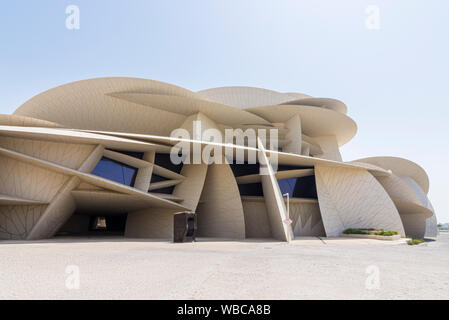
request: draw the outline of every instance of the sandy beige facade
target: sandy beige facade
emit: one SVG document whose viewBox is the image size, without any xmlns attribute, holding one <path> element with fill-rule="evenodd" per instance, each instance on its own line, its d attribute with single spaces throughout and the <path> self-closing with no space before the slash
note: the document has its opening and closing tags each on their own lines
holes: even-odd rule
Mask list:
<svg viewBox="0 0 449 320">
<path fill-rule="evenodd" d="M 282 93 L 263 89 L 244 87 L 217 88 L 196 92 L 153 80 L 126 78 L 100 78 L 66 84 L 37 95 L 18 108 L 13 115 L 0 115 L 0 239 L 44 239 L 60 234 L 95 234 L 99 232 L 109 232 L 130 237 L 170 239 L 173 232 L 173 214 L 183 211 L 198 212 L 198 236 L 235 239 L 256 238 L 274 238 L 286 242 L 297 236 L 338 236 L 347 228 L 372 228 L 396 231 L 402 236 L 433 237 L 437 235 L 436 216 L 427 195 L 429 188 L 428 177 L 423 169 L 409 160 L 391 157 L 373 157 L 350 162 L 343 162 L 339 148 L 353 138 L 357 130 L 356 124 L 347 114 L 347 106 L 336 99 L 316 98 L 301 93 Z M 169 157 L 171 150 L 183 139 L 170 137 L 173 131 L 182 128 L 195 137 L 195 123 L 201 123 L 201 135 L 212 129 L 224 134 L 228 129 L 264 129 L 270 132 L 266 141 L 262 141 L 259 131 L 253 142 L 219 144 L 220 151 L 227 148 L 244 155 L 244 164 L 239 164 L 222 156 L 222 163 L 188 163 L 174 164 Z M 187 141 L 193 150 L 218 150 L 213 141 L 192 139 Z M 106 219 L 106 229 L 99 231 L 94 224 L 98 216 Z M 249 153 L 256 151 L 258 162 L 249 164 Z M 277 146 L 272 148 L 270 142 L 276 139 Z"/>
</svg>

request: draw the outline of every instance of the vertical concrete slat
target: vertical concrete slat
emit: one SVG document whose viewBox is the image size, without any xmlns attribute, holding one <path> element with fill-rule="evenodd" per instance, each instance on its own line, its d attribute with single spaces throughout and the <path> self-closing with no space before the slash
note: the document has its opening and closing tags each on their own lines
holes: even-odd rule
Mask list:
<svg viewBox="0 0 449 320">
<path fill-rule="evenodd" d="M 137 189 L 146 192 L 150 189 L 149 188 L 154 167 L 152 166 L 148 166 L 150 167 L 141 168 L 139 169 L 137 174 L 136 179 L 134 186 Z M 155 151 L 144 152 L 143 160 L 154 164 L 155 160 Z"/>
<path fill-rule="evenodd" d="M 285 123 L 285 127 L 289 130 L 286 135 L 286 139 L 289 141 L 283 148 L 283 152 L 286 152 L 301 155 L 302 147 L 302 137 L 301 120 L 299 115 L 295 115 Z"/>
</svg>

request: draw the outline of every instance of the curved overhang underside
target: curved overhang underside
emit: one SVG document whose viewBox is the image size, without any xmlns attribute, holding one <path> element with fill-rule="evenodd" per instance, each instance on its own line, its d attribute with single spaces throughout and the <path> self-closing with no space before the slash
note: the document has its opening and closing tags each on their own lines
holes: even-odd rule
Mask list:
<svg viewBox="0 0 449 320">
<path fill-rule="evenodd" d="M 366 169 L 387 172 L 390 174 L 393 173 L 389 170 L 387 170 L 379 166 L 374 165 L 369 163 L 360 162 L 356 161 L 352 161 L 348 162 L 345 163 L 348 163 L 357 165 Z"/>
<path fill-rule="evenodd" d="M 434 213 L 429 209 L 423 206 L 410 202 L 397 199 L 392 199 L 399 213 L 402 215 L 422 214 L 426 218 L 431 218 Z"/>
<path fill-rule="evenodd" d="M 139 210 L 154 206 L 154 202 L 146 198 L 128 194 L 102 190 L 73 190 L 71 193 L 75 200 L 77 206 L 77 210 L 79 210 L 89 214 L 100 213 L 106 212 L 116 214 L 121 214 Z M 164 194 L 151 195 L 158 197 Z"/>
<path fill-rule="evenodd" d="M 311 106 L 324 108 L 333 110 L 339 112 L 343 114 L 347 114 L 347 106 L 342 102 L 336 99 L 326 98 L 302 98 L 304 99 L 299 99 L 286 102 L 287 103 L 283 103 L 280 105 L 294 105 Z"/>
<path fill-rule="evenodd" d="M 261 88 L 242 86 L 229 86 L 227 87 L 220 87 L 203 90 L 198 92 L 200 94 L 206 99 L 237 108 L 244 109 L 252 107 L 268 105 L 277 105 L 289 101 L 304 98 L 308 98 L 311 96 L 298 93 L 283 93 L 271 90 Z"/>
<path fill-rule="evenodd" d="M 347 106 L 342 102 L 336 99 L 324 98 L 315 98 L 305 94 L 292 92 L 290 93 L 283 93 L 267 89 L 252 87 L 235 87 L 225 87 L 213 88 L 199 91 L 200 94 L 209 100 L 232 106 L 237 108 L 246 109 L 260 106 L 275 105 L 282 105 L 286 104 L 291 105 L 300 105 L 320 107 L 330 109 L 345 114 L 347 113 Z"/>
<path fill-rule="evenodd" d="M 48 121 L 38 119 L 25 116 L 14 115 L 0 114 L 0 125 L 11 126 L 19 126 L 36 127 L 40 127 L 57 128 L 62 127 L 62 126 L 56 123 Z"/>
<path fill-rule="evenodd" d="M 403 176 L 412 178 L 421 187 L 423 191 L 427 194 L 429 190 L 429 179 L 426 172 L 422 167 L 415 163 L 409 160 L 403 158 L 395 157 L 370 157 L 356 160 L 350 162 L 362 162 L 372 164 L 379 167 L 383 168 L 387 170 L 391 170 L 395 175 L 399 176 Z"/>
<path fill-rule="evenodd" d="M 204 100 L 182 97 L 175 97 L 171 96 L 142 93 L 136 93 L 125 92 L 121 93 L 110 93 L 109 96 L 124 100 L 130 102 L 139 104 L 162 110 L 180 114 L 187 116 L 200 112 L 204 114 L 213 120 L 226 125 L 233 126 L 248 124 L 255 125 L 271 125 L 268 121 L 252 113 L 226 105 Z"/>
<path fill-rule="evenodd" d="M 277 157 L 279 164 L 285 165 L 289 165 L 296 166 L 294 165 L 307 166 L 314 166 L 318 165 L 330 167 L 336 167 L 358 169 L 362 169 L 368 171 L 375 176 L 390 176 L 391 172 L 382 168 L 369 165 L 367 166 L 363 164 L 359 163 L 342 162 L 338 161 L 324 159 L 293 154 L 268 150 L 266 150 L 268 155 Z"/>
<path fill-rule="evenodd" d="M 300 115 L 302 129 L 305 134 L 311 137 L 330 136 L 335 136 L 340 147 L 350 141 L 355 135 L 357 131 L 357 124 L 349 117 L 336 111 L 312 106 L 284 105 L 277 105 L 275 106 L 265 106 L 246 109 L 248 111 L 268 120 L 273 123 L 280 123 L 285 122 L 296 115 Z"/>
<path fill-rule="evenodd" d="M 105 94 L 111 92 L 138 92 L 152 94 L 202 99 L 203 97 L 197 93 L 175 85 L 159 81 L 141 78 L 123 77 L 105 77 L 101 78 L 95 78 L 77 81 L 64 84 L 45 91 L 33 97 L 23 104 L 23 106 L 30 104 L 37 104 L 50 98 L 57 101 L 61 101 L 61 99 L 70 99 L 71 95 L 81 92 L 89 96 L 101 94 Z M 16 112 L 20 110 L 19 108 Z"/>
</svg>

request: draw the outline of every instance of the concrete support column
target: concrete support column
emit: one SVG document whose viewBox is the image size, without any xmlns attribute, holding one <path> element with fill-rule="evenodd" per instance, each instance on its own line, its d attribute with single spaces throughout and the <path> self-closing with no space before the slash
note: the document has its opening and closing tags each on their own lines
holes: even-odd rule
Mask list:
<svg viewBox="0 0 449 320">
<path fill-rule="evenodd" d="M 308 156 L 310 156 L 310 144 L 306 143 L 303 143 L 302 146 L 301 155 Z"/>
<path fill-rule="evenodd" d="M 148 166 L 150 167 L 141 168 L 139 169 L 137 174 L 136 179 L 134 186 L 137 189 L 146 192 L 150 189 L 149 188 L 153 171 L 153 166 Z M 155 151 L 144 152 L 143 160 L 154 164 L 155 160 Z"/>
<path fill-rule="evenodd" d="M 286 144 L 283 148 L 283 152 L 293 153 L 296 154 L 301 155 L 302 143 L 302 137 L 301 120 L 299 115 L 295 115 L 285 123 L 285 128 L 289 129 L 286 135 L 286 139 L 290 141 L 290 142 Z"/>
<path fill-rule="evenodd" d="M 243 208 L 237 183 L 233 173 L 229 164 L 226 164 L 223 156 L 222 164 L 213 164 L 208 167 L 200 203 L 197 209 L 198 217 L 198 237 L 210 237 L 239 239 L 245 239 L 245 224 Z"/>
</svg>

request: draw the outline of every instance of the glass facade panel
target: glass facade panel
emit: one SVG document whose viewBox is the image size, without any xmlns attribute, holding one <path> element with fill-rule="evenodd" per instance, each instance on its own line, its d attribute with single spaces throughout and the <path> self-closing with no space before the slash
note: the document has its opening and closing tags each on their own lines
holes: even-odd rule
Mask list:
<svg viewBox="0 0 449 320">
<path fill-rule="evenodd" d="M 281 191 L 282 194 L 284 194 L 288 193 L 290 197 L 293 197 L 294 192 L 297 179 L 298 178 L 288 178 L 290 179 L 278 180 L 279 187 Z"/>
<path fill-rule="evenodd" d="M 137 173 L 137 168 L 132 167 L 113 160 L 105 157 L 103 157 L 91 173 L 100 177 L 107 179 L 129 186 L 134 186 L 135 180 Z"/>
<path fill-rule="evenodd" d="M 315 176 L 307 176 L 309 177 L 293 178 L 278 180 L 278 183 L 282 194 L 289 193 L 289 196 L 293 198 L 310 198 L 317 199 L 317 194 L 316 187 Z"/>
</svg>

